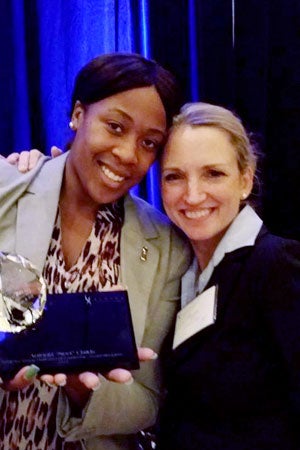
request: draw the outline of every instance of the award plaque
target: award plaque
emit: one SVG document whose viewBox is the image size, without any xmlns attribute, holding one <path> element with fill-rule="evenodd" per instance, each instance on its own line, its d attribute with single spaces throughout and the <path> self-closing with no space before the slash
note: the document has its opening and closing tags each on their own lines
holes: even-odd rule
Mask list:
<svg viewBox="0 0 300 450">
<path fill-rule="evenodd" d="M 0 373 L 2 378 L 9 378 L 25 365 L 35 364 L 40 368 L 42 373 L 64 373 L 90 371 L 104 372 L 117 367 L 121 367 L 130 370 L 139 368 L 139 364 L 132 323 L 127 290 L 113 290 L 94 292 L 46 294 L 46 285 L 41 275 L 27 259 L 20 256 L 0 252 Z"/>
</svg>

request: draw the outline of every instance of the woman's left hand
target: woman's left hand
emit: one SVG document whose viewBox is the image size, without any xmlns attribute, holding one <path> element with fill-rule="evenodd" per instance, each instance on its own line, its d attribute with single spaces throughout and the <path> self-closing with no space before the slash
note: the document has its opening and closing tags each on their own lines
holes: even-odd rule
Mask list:
<svg viewBox="0 0 300 450">
<path fill-rule="evenodd" d="M 43 381 L 50 385 L 57 386 L 66 386 L 71 385 L 75 388 L 85 388 L 89 390 L 97 390 L 100 386 L 100 381 L 99 377 L 96 373 L 90 372 L 84 372 L 77 374 L 67 375 L 63 373 L 53 374 L 55 375 L 45 374 L 38 377 Z M 121 383 L 127 383 L 131 381 L 132 377 L 131 372 L 124 369 L 119 368 L 102 375 L 110 381 Z"/>
<path fill-rule="evenodd" d="M 1 154 L 0 157 L 6 160 L 10 165 L 15 165 L 21 173 L 25 173 L 33 169 L 37 164 L 39 160 L 43 155 L 43 153 L 36 149 L 33 149 L 29 151 L 23 151 L 19 153 L 17 152 L 12 153 L 5 158 Z M 51 146 L 51 157 L 54 158 L 62 154 L 62 150 L 55 146 Z"/>
<path fill-rule="evenodd" d="M 90 390 L 96 390 L 100 385 L 100 381 L 98 375 L 92 372 L 84 372 L 79 374 L 68 376 L 62 373 L 52 375 L 48 374 L 42 375 L 41 374 L 40 379 L 52 385 L 61 386 L 65 386 L 71 381 L 71 377 L 72 377 L 73 384 L 75 380 L 74 377 L 76 377 L 76 382 L 78 385 L 81 384 Z M 121 368 L 116 368 L 103 375 L 104 377 L 113 382 L 130 384 L 133 380 L 131 372 L 125 369 Z M 146 347 L 138 347 L 138 353 L 139 361 L 142 362 L 149 361 L 157 358 L 157 354 L 151 349 Z"/>
<path fill-rule="evenodd" d="M 52 375 L 48 374 L 41 375 L 39 378 L 50 386 L 59 386 L 64 388 L 64 390 L 68 397 L 72 410 L 76 413 L 81 411 L 85 406 L 90 396 L 91 392 L 99 389 L 101 385 L 100 378 L 98 374 L 91 372 L 83 372 L 78 374 L 67 374 L 60 373 Z M 104 375 L 103 376 L 109 380 L 119 383 L 126 383 L 130 384 L 133 380 L 131 373 L 124 369 L 114 369 L 114 370 Z"/>
<path fill-rule="evenodd" d="M 63 386 L 68 396 L 74 407 L 79 408 L 83 408 L 88 400 L 91 392 L 99 389 L 101 385 L 101 381 L 97 373 L 90 372 L 85 372 L 78 374 L 73 374 L 67 375 L 62 373 L 53 375 L 46 374 L 40 376 L 40 379 L 50 385 L 57 386 Z M 131 372 L 122 368 L 116 368 L 103 375 L 107 380 L 123 384 L 129 385 L 133 382 L 133 378 Z M 152 349 L 144 347 L 138 347 L 138 357 L 141 362 L 149 361 L 157 358 L 157 354 Z"/>
<path fill-rule="evenodd" d="M 6 160 L 9 164 L 17 166 L 18 170 L 23 173 L 25 173 L 29 171 L 36 166 L 37 163 L 41 156 L 43 156 L 43 155 L 40 151 L 36 149 L 33 149 L 29 151 L 23 151 L 19 153 L 16 152 L 12 153 L 8 156 L 7 156 Z"/>
</svg>

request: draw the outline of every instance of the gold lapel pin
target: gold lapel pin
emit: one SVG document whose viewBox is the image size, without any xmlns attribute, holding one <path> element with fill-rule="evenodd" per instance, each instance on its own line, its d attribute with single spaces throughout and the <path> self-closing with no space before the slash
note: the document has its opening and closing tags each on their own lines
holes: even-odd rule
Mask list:
<svg viewBox="0 0 300 450">
<path fill-rule="evenodd" d="M 140 258 L 141 261 L 146 261 L 147 259 L 148 249 L 145 245 L 144 247 L 142 247 Z"/>
</svg>

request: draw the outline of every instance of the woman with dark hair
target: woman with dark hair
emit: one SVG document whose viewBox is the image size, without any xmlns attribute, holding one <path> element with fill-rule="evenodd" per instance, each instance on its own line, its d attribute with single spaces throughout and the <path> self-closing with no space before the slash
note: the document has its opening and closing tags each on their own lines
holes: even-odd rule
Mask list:
<svg viewBox="0 0 300 450">
<path fill-rule="evenodd" d="M 24 175 L 0 159 L 0 251 L 19 253 L 32 261 L 43 272 L 49 293 L 75 292 L 108 289 L 120 284 L 127 286 L 137 346 L 149 347 L 158 352 L 174 317 L 179 290 L 179 280 L 189 261 L 189 250 L 170 226 L 166 218 L 145 202 L 129 194 L 130 188 L 140 182 L 159 154 L 165 141 L 167 129 L 180 104 L 177 86 L 173 76 L 155 62 L 134 54 L 111 54 L 97 57 L 82 68 L 76 78 L 73 94 L 70 127 L 75 133 L 69 151 L 54 159 L 41 158 L 33 170 Z M 118 384 L 101 377 L 101 385 L 97 374 L 87 373 L 67 377 L 60 375 L 35 378 L 36 367 L 25 368 L 0 390 L 1 406 L 0 448 L 69 449 L 132 449 L 135 444 L 135 433 L 155 422 L 160 394 L 159 360 L 153 360 L 141 365 L 140 370 L 134 372 L 131 384 Z M 10 389 L 25 386 L 25 390 L 10 391 Z"/>
</svg>

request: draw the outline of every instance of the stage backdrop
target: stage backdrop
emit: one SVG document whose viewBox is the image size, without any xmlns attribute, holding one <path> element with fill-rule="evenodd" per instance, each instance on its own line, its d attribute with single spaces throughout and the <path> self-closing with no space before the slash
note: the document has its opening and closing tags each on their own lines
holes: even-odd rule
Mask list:
<svg viewBox="0 0 300 450">
<path fill-rule="evenodd" d="M 300 224 L 296 221 L 300 192 L 299 174 L 300 170 L 300 0 L 52 0 L 0 0 L 0 153 L 5 154 L 35 147 L 47 154 L 53 144 L 63 147 L 70 137 L 68 128 L 70 95 L 75 75 L 81 66 L 98 54 L 115 51 L 138 52 L 155 59 L 177 74 L 182 85 L 185 101 L 198 100 L 215 102 L 233 109 L 243 118 L 249 130 L 253 131 L 266 156 L 261 164 L 263 184 L 261 213 L 268 226 L 276 233 L 300 239 Z M 157 168 L 153 169 L 137 193 L 161 208 Z"/>
</svg>

